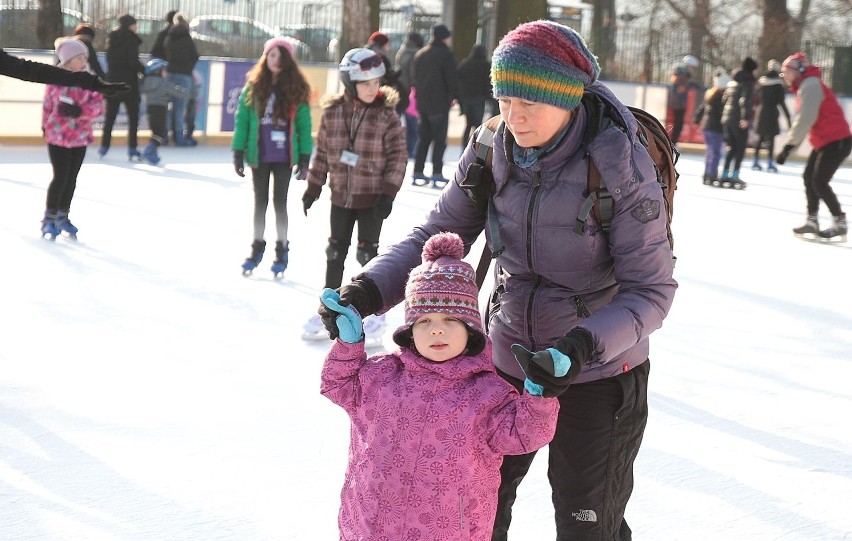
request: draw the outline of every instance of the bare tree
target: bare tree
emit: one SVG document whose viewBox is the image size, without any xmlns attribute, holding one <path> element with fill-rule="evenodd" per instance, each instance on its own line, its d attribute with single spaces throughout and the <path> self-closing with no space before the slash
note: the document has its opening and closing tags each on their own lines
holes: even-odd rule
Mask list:
<svg viewBox="0 0 852 541">
<path fill-rule="evenodd" d="M 40 48 L 53 49 L 55 39 L 63 35 L 63 30 L 61 6 L 60 0 L 40 0 L 39 5 L 37 21 L 36 34 Z"/>
<path fill-rule="evenodd" d="M 686 23 L 689 29 L 689 35 L 690 49 L 688 53 L 698 58 L 707 61 L 703 58 L 704 42 L 706 37 L 711 34 L 710 27 L 712 9 L 710 4 L 710 0 L 691 0 L 691 9 L 688 10 L 673 0 L 665 0 L 665 2 L 677 15 L 681 19 Z"/>
<path fill-rule="evenodd" d="M 498 41 L 506 34 L 520 24 L 526 22 L 533 21 L 545 18 L 547 14 L 547 0 L 526 0 L 522 2 L 515 0 L 498 0 L 497 13 L 497 24 L 496 37 Z"/>
<path fill-rule="evenodd" d="M 343 0 L 342 3 L 343 10 L 340 55 L 341 56 L 354 47 L 357 47 L 366 43 L 371 33 L 371 17 L 370 0 Z"/>
<path fill-rule="evenodd" d="M 786 4 L 786 0 L 764 0 L 763 7 L 763 28 L 761 36 L 758 42 L 759 52 L 758 52 L 760 60 L 777 59 L 784 59 L 795 47 L 796 41 L 792 33 L 793 21 Z"/>
</svg>

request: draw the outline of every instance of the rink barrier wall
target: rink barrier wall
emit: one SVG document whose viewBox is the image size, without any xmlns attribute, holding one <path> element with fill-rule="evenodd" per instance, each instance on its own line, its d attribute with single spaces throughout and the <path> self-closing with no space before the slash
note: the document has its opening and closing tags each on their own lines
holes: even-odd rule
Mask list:
<svg viewBox="0 0 852 541">
<path fill-rule="evenodd" d="M 195 69 L 195 80 L 201 83 L 196 109 L 196 129 L 195 138 L 204 144 L 229 145 L 231 141 L 234 114 L 238 97 L 245 80 L 245 74 L 255 61 L 247 60 L 202 57 Z M 0 144 L 38 144 L 43 142 L 40 125 L 43 90 L 39 85 L 7 77 L 0 77 Z M 667 119 L 668 85 L 621 82 L 604 82 L 623 103 L 645 109 L 663 122 Z M 340 92 L 336 65 L 325 63 L 300 63 L 301 67 L 313 90 L 310 100 L 314 137 L 322 114 L 319 104 L 323 95 Z M 447 143 L 458 145 L 465 123 L 457 105 L 451 109 Z M 6 49 L 8 53 L 28 59 L 53 64 L 55 58 L 52 51 Z M 126 139 L 126 116 L 122 108 L 113 131 L 113 139 L 122 144 Z M 140 118 L 139 139 L 144 142 L 150 134 L 144 112 L 144 97 Z M 848 121 L 852 126 L 852 98 L 838 98 Z M 704 153 L 704 144 L 682 143 L 678 147 L 684 152 Z M 807 157 L 812 149 L 806 140 L 795 153 L 798 158 Z M 795 96 L 787 93 L 787 105 L 792 114 L 795 109 Z M 786 129 L 776 139 L 775 150 L 781 150 Z M 100 52 L 99 59 L 104 66 L 104 53 Z M 139 55 L 143 63 L 148 59 L 147 55 Z M 100 137 L 100 130 L 96 128 L 96 142 Z"/>
</svg>

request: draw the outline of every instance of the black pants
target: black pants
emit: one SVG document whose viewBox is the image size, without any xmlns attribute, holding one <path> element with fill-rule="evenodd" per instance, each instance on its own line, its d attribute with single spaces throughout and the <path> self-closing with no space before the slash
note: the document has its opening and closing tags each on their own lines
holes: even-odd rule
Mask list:
<svg viewBox="0 0 852 541">
<path fill-rule="evenodd" d="M 485 97 L 469 97 L 467 98 L 462 98 L 460 104 L 461 110 L 465 117 L 466 123 L 461 140 L 461 145 L 463 150 L 467 145 L 470 137 L 478 126 L 482 124 L 485 108 Z"/>
<path fill-rule="evenodd" d="M 53 170 L 53 177 L 48 188 L 46 202 L 46 208 L 53 211 L 60 211 L 69 212 L 71 203 L 76 187 L 77 177 L 85 157 L 87 146 L 68 148 L 48 144 L 48 151 L 49 157 Z"/>
<path fill-rule="evenodd" d="M 748 129 L 744 129 L 737 127 L 724 126 L 725 140 L 728 144 L 729 148 L 724 161 L 723 172 L 729 170 L 736 171 L 740 170 L 742 161 L 748 144 Z"/>
<path fill-rule="evenodd" d="M 253 223 L 254 227 L 254 240 L 264 240 L 266 216 L 269 199 L 270 176 L 274 177 L 273 196 L 273 207 L 275 211 L 277 240 L 286 243 L 288 231 L 287 198 L 291 174 L 291 164 L 287 162 L 277 163 L 260 163 L 258 167 L 252 169 L 252 177 L 255 203 Z"/>
<path fill-rule="evenodd" d="M 167 105 L 148 105 L 147 108 L 148 121 L 152 134 L 151 140 L 158 146 L 164 142 L 167 138 L 166 121 L 168 110 Z"/>
<path fill-rule="evenodd" d="M 443 178 L 443 158 L 447 144 L 447 136 L 449 117 L 447 112 L 433 115 L 421 115 L 419 120 L 418 139 L 415 154 L 414 173 L 423 173 L 429 146 L 433 144 L 432 153 L 432 175 L 439 175 Z"/>
<path fill-rule="evenodd" d="M 810 155 L 803 174 L 807 203 L 807 210 L 809 215 L 817 215 L 820 199 L 824 200 L 832 216 L 838 216 L 843 212 L 837 197 L 829 184 L 834 174 L 852 150 L 852 136 L 847 138 L 828 144 L 818 150 L 814 150 Z"/>
<path fill-rule="evenodd" d="M 676 144 L 679 140 L 683 127 L 685 114 L 685 110 L 681 109 L 672 109 L 673 117 L 673 121 L 672 132 L 671 136 L 672 142 Z"/>
<path fill-rule="evenodd" d="M 754 149 L 754 160 L 755 164 L 759 164 L 759 158 L 760 150 L 765 142 L 767 146 L 768 160 L 768 164 L 772 164 L 774 159 L 774 136 L 766 136 L 760 136 L 756 145 Z"/>
<path fill-rule="evenodd" d="M 624 518 L 624 512 L 633 488 L 633 465 L 641 443 L 648 416 L 647 393 L 650 362 L 646 361 L 630 371 L 611 378 L 571 386 L 560 398 L 560 409 L 555 437 L 549 445 L 548 477 L 551 487 L 556 520 L 557 541 L 630 541 L 632 533 Z M 511 507 L 515 500 L 518 486 L 530 468 L 535 453 L 505 457 L 501 470 L 501 484 L 498 494 L 498 504 L 492 541 L 505 541 L 511 518 Z M 517 379 L 507 377 L 515 385 L 521 384 Z M 523 538 L 523 532 L 518 532 L 518 539 Z"/>
<path fill-rule="evenodd" d="M 376 255 L 383 221 L 376 216 L 372 207 L 361 209 L 350 209 L 332 205 L 330 215 L 330 228 L 331 234 L 327 251 L 327 267 L 325 287 L 335 289 L 341 287 L 345 261 L 355 225 L 358 224 L 358 250 L 362 252 L 358 258 L 362 265 Z"/>
<path fill-rule="evenodd" d="M 113 98 L 106 98 L 107 105 L 105 122 L 102 135 L 101 146 L 109 148 L 111 144 L 111 139 L 112 131 L 121 103 L 124 103 L 128 116 L 128 148 L 135 150 L 137 146 L 137 136 L 139 119 L 140 101 L 140 97 L 138 92 L 131 91 L 127 93 Z"/>
</svg>

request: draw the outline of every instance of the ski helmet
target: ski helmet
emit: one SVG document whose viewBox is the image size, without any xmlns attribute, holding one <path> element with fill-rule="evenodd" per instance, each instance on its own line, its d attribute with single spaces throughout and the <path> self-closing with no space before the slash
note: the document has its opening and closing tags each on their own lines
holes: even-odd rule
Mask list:
<svg viewBox="0 0 852 541">
<path fill-rule="evenodd" d="M 687 67 L 697 68 L 699 65 L 699 60 L 695 56 L 691 55 L 687 55 L 683 57 L 682 64 Z"/>
<path fill-rule="evenodd" d="M 147 62 L 145 68 L 144 73 L 147 75 L 158 72 L 168 67 L 168 62 L 165 60 L 157 58 L 153 58 Z"/>
<path fill-rule="evenodd" d="M 341 61 L 339 66 L 340 78 L 346 90 L 351 96 L 356 97 L 357 93 L 355 88 L 355 84 L 360 81 L 365 81 L 382 77 L 386 74 L 384 61 L 381 55 L 369 49 L 363 48 L 355 48 L 347 52 Z"/>
</svg>

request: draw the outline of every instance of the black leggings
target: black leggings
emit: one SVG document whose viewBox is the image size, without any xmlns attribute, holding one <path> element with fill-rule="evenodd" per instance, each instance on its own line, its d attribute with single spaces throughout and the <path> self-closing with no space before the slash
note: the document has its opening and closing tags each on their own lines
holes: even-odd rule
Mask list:
<svg viewBox="0 0 852 541">
<path fill-rule="evenodd" d="M 758 141 L 755 147 L 754 152 L 754 160 L 756 164 L 759 160 L 760 150 L 764 142 L 767 143 L 768 159 L 769 164 L 773 163 L 774 157 L 774 136 L 761 136 Z"/>
<path fill-rule="evenodd" d="M 650 360 L 627 372 L 597 381 L 572 385 L 559 399 L 560 405 L 555 436 L 549 445 L 548 477 L 550 482 L 555 515 L 557 541 L 630 541 L 632 533 L 624 518 L 624 512 L 633 488 L 633 467 L 643 436 L 648 416 L 647 392 Z M 492 541 L 505 541 L 511 519 L 511 507 L 515 500 L 517 488 L 531 466 L 535 453 L 517 456 L 505 456 L 500 472 L 501 480 Z M 522 382 L 501 374 L 513 384 L 522 386 Z"/>
<path fill-rule="evenodd" d="M 49 156 L 53 171 L 53 178 L 50 183 L 47 191 L 46 206 L 47 210 L 69 212 L 72 199 L 75 191 L 78 174 L 83 163 L 87 148 L 87 146 L 67 148 L 49 144 L 48 149 Z"/>
<path fill-rule="evenodd" d="M 167 114 L 168 110 L 167 105 L 148 105 L 147 112 L 149 124 L 152 134 L 150 141 L 155 143 L 157 147 L 167 139 L 166 122 Z"/>
<path fill-rule="evenodd" d="M 276 224 L 277 240 L 286 243 L 288 231 L 287 198 L 291 174 L 291 164 L 284 162 L 277 163 L 262 163 L 257 167 L 252 167 L 252 178 L 254 190 L 254 240 L 264 240 L 266 216 L 269 199 L 270 174 L 274 178 L 273 197 L 273 206 L 276 218 Z"/>
<path fill-rule="evenodd" d="M 820 198 L 824 201 L 833 216 L 838 216 L 843 212 L 837 197 L 829 183 L 836 171 L 852 150 L 852 136 L 841 140 L 830 143 L 818 150 L 814 150 L 810 155 L 803 174 L 807 203 L 807 211 L 810 216 L 818 213 Z"/>
<path fill-rule="evenodd" d="M 724 163 L 723 171 L 727 171 L 730 169 L 733 171 L 739 171 L 748 143 L 748 129 L 742 129 L 738 127 L 733 127 L 725 126 L 725 139 L 729 146 L 729 149 L 726 155 Z"/>
<path fill-rule="evenodd" d="M 350 209 L 332 205 L 330 215 L 330 226 L 331 234 L 327 251 L 327 267 L 325 287 L 335 289 L 341 286 L 344 269 L 344 264 L 356 222 L 358 226 L 358 258 L 362 265 L 375 256 L 377 251 L 383 220 L 376 217 L 373 207 L 361 209 Z"/>
</svg>

